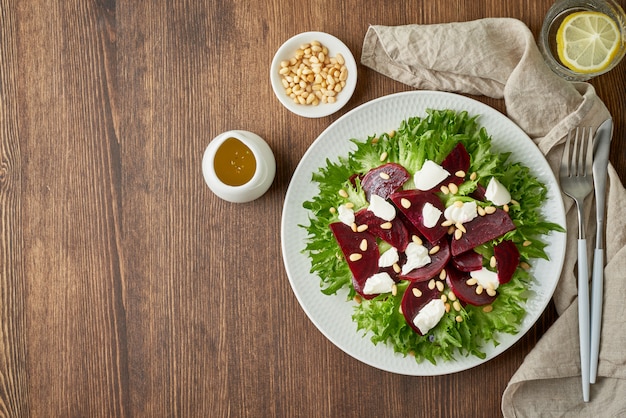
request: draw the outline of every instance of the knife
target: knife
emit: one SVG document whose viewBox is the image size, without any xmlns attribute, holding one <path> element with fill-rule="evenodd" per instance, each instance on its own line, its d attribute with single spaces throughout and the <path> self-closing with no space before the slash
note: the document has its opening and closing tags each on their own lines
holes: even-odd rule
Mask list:
<svg viewBox="0 0 626 418">
<path fill-rule="evenodd" d="M 604 250 L 605 206 L 605 195 L 608 161 L 613 129 L 613 122 L 611 118 L 602 123 L 596 132 L 594 143 L 593 177 L 595 193 L 596 209 L 596 243 L 594 252 L 591 293 L 591 320 L 590 325 L 591 331 L 590 354 L 590 383 L 595 384 L 597 373 L 602 313 L 603 291 Z"/>
</svg>

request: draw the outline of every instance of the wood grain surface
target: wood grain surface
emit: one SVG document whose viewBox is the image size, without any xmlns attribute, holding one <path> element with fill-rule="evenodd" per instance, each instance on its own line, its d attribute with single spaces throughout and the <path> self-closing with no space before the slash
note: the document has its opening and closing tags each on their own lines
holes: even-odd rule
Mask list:
<svg viewBox="0 0 626 418">
<path fill-rule="evenodd" d="M 306 149 L 327 126 L 349 110 L 376 97 L 411 89 L 359 65 L 357 90 L 348 105 L 335 115 L 318 119 L 301 118 L 285 110 L 274 97 L 269 82 L 269 63 L 280 44 L 298 32 L 317 29 L 341 38 L 359 59 L 364 36 L 369 24 L 436 23 L 502 16 L 521 18 L 536 35 L 551 1 L 441 0 L 435 2 L 362 0 L 291 2 L 279 0 L 250 1 L 0 0 L 0 417 L 380 417 L 384 416 L 499 417 L 501 396 L 511 376 L 557 316 L 552 305 L 523 339 L 502 355 L 473 370 L 438 377 L 407 377 L 376 370 L 344 354 L 319 332 L 300 307 L 290 287 L 281 258 L 280 216 L 289 179 Z M 201 174 L 201 156 L 212 137 L 231 129 L 250 130 L 265 138 L 278 159 L 276 179 L 267 194 L 252 203 L 236 205 L 219 199 L 206 187 Z M 623 181 L 626 177 L 625 61 L 609 73 L 591 81 L 616 120 L 611 159 Z M 503 112 L 503 101 L 476 97 Z"/>
</svg>

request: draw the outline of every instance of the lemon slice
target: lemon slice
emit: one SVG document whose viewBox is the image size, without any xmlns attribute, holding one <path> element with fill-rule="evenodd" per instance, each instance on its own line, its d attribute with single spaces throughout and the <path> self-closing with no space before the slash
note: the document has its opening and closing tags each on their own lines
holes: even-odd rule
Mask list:
<svg viewBox="0 0 626 418">
<path fill-rule="evenodd" d="M 568 15 L 561 24 L 557 32 L 557 52 L 562 63 L 570 69 L 579 73 L 594 73 L 606 69 L 610 64 L 620 48 L 621 36 L 617 24 L 607 15 L 599 12 L 589 11 L 582 11 Z"/>
</svg>

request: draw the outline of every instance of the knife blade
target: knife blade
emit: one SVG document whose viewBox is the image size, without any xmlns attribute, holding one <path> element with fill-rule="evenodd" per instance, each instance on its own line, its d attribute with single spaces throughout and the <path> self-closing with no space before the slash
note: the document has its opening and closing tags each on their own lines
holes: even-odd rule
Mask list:
<svg viewBox="0 0 626 418">
<path fill-rule="evenodd" d="M 605 215 L 605 194 L 608 162 L 613 130 L 613 122 L 611 118 L 602 123 L 596 132 L 594 143 L 593 177 L 595 193 L 596 211 L 596 240 L 593 263 L 591 294 L 591 319 L 590 326 L 591 330 L 590 353 L 590 383 L 595 383 L 597 376 L 603 297 L 604 243 Z"/>
</svg>

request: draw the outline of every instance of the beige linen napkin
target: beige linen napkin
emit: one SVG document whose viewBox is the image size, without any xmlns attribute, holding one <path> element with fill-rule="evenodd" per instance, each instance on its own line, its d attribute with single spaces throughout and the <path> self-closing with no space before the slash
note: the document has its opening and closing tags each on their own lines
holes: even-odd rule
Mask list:
<svg viewBox="0 0 626 418">
<path fill-rule="evenodd" d="M 544 63 L 531 32 L 524 23 L 514 19 L 495 18 L 468 22 L 431 25 L 411 25 L 395 27 L 371 26 L 365 36 L 361 60 L 363 64 L 385 75 L 419 89 L 442 90 L 504 99 L 508 116 L 533 139 L 557 174 L 563 146 L 562 142 L 569 129 L 578 125 L 598 127 L 610 115 L 590 84 L 565 82 L 550 71 Z M 626 316 L 626 191 L 613 168 L 609 167 L 607 202 L 607 231 L 603 327 L 601 336 L 600 359 L 597 382 L 591 387 L 591 402 L 583 403 L 580 376 L 576 280 L 577 236 L 577 217 L 571 200 L 566 197 L 568 239 L 564 269 L 553 299 L 560 317 L 538 343 L 512 378 L 503 394 L 502 411 L 505 417 L 567 416 L 598 416 L 609 417 L 626 416 L 626 327 L 623 323 Z M 595 210 L 592 199 L 587 199 L 587 237 L 591 256 L 595 238 Z"/>
</svg>

